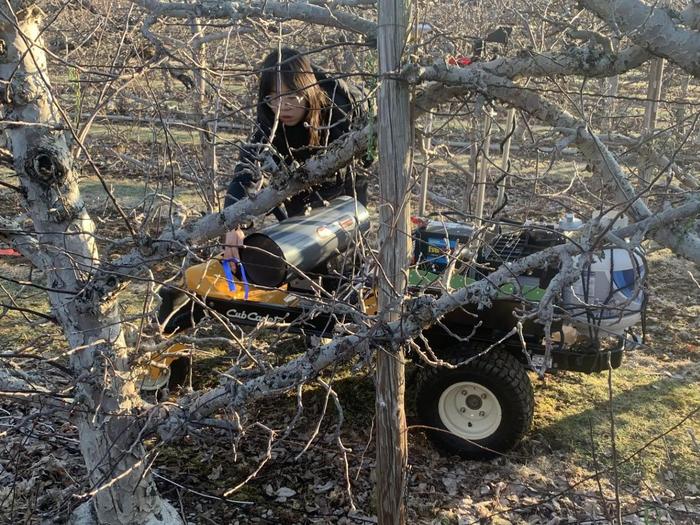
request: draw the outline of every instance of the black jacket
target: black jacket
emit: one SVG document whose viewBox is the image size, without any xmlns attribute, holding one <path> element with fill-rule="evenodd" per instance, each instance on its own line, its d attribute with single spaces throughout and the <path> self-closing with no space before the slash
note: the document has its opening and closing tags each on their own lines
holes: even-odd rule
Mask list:
<svg viewBox="0 0 700 525">
<path fill-rule="evenodd" d="M 251 189 L 259 182 L 259 172 L 255 167 L 257 163 L 264 163 L 266 157 L 272 156 L 275 163 L 279 166 L 283 163 L 289 166 L 295 161 L 302 164 L 311 157 L 323 150 L 323 147 L 309 147 L 309 130 L 302 122 L 294 126 L 286 126 L 279 121 L 270 149 L 268 142 L 274 123 L 274 111 L 266 104 L 259 104 L 257 111 L 256 128 L 248 143 L 241 149 L 239 161 L 235 167 L 233 180 L 229 186 L 225 200 L 225 207 L 246 196 Z M 327 128 L 327 141 L 329 145 L 349 131 L 358 113 L 346 84 L 342 81 L 331 78 L 322 71 L 315 68 L 316 79 L 333 104 L 323 110 L 321 125 Z M 367 196 L 367 180 L 363 177 L 355 181 L 355 192 L 352 186 L 353 177 L 350 169 L 345 169 L 313 188 L 312 192 L 302 192 L 285 202 L 287 214 L 291 216 L 303 213 L 305 206 L 320 197 L 327 200 L 342 194 L 357 194 L 360 201 L 366 204 Z M 322 145 L 325 145 L 326 133 L 321 131 Z M 276 213 L 279 219 L 284 216 Z"/>
</svg>

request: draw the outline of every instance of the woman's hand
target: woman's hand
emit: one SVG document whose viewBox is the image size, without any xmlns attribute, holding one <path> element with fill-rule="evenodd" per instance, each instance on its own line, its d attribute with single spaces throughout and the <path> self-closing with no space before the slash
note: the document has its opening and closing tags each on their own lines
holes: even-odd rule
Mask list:
<svg viewBox="0 0 700 525">
<path fill-rule="evenodd" d="M 245 238 L 245 234 L 240 227 L 226 233 L 224 252 L 224 258 L 229 259 L 233 258 L 240 259 L 239 251 L 239 247 L 242 246 Z"/>
</svg>

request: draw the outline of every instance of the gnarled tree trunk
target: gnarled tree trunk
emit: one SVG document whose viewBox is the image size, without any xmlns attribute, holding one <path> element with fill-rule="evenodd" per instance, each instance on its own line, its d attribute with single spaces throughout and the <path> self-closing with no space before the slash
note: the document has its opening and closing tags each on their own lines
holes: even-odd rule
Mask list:
<svg viewBox="0 0 700 525">
<path fill-rule="evenodd" d="M 133 416 L 141 401 L 128 374 L 127 349 L 114 296 L 83 293 L 85 286 L 99 265 L 99 257 L 93 236 L 94 226 L 82 200 L 64 135 L 60 109 L 52 95 L 40 33 L 41 10 L 31 2 L 13 1 L 0 5 L 0 36 L 3 52 L 0 58 L 0 78 L 5 115 L 5 124 L 15 168 L 43 257 L 39 258 L 50 290 L 48 294 L 52 309 L 65 334 L 70 350 L 70 366 L 75 379 L 74 416 L 91 485 L 90 500 L 75 516 L 76 523 L 96 522 L 110 524 L 176 523 L 180 520 L 172 507 L 160 498 L 148 469 L 145 450 L 138 437 L 139 425 Z"/>
</svg>

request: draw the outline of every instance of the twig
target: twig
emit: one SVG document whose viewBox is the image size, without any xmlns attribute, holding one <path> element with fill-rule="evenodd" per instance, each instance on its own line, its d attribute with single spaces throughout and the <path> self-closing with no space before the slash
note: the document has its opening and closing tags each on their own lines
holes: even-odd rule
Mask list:
<svg viewBox="0 0 700 525">
<path fill-rule="evenodd" d="M 240 483 L 232 488 L 225 491 L 223 496 L 226 497 L 237 491 L 248 483 L 251 479 L 255 478 L 263 467 L 272 457 L 272 444 L 276 435 L 276 432 L 268 427 L 257 421 L 255 425 L 269 432 L 267 448 L 265 455 L 254 471 L 250 474 Z"/>
<path fill-rule="evenodd" d="M 612 521 L 602 487 L 600 476 L 598 473 L 600 469 L 596 451 L 596 450 L 592 420 L 589 416 L 588 421 L 592 456 L 594 467 L 596 474 L 595 478 L 597 485 L 602 507 L 606 517 L 610 521 Z"/>
<path fill-rule="evenodd" d="M 618 525 L 622 525 L 622 512 L 619 491 L 619 479 L 617 455 L 616 436 L 616 430 L 614 416 L 612 375 L 611 352 L 607 352 L 608 364 L 608 403 L 611 438 L 612 455 L 613 465 L 612 464 L 615 495 L 616 515 Z"/>
</svg>

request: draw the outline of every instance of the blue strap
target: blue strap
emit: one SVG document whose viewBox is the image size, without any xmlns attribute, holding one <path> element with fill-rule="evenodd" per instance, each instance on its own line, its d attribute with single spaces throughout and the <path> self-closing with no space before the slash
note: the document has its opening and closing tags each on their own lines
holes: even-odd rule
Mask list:
<svg viewBox="0 0 700 525">
<path fill-rule="evenodd" d="M 242 281 L 244 286 L 244 299 L 247 300 L 249 295 L 249 285 L 246 274 L 244 266 L 241 261 L 240 261 L 236 259 L 236 262 L 239 266 L 241 274 Z"/>
<path fill-rule="evenodd" d="M 244 287 L 244 299 L 248 300 L 249 290 L 249 286 L 244 267 L 240 260 L 234 257 L 234 258 L 223 259 L 222 264 L 228 285 L 230 291 L 235 292 L 236 288 L 235 280 L 233 275 L 232 264 L 236 264 L 240 267 L 242 280 Z"/>
<path fill-rule="evenodd" d="M 234 281 L 233 272 L 230 264 L 235 262 L 235 258 L 231 258 L 229 259 L 223 259 L 222 264 L 229 289 L 232 292 L 236 290 L 235 279 Z"/>
</svg>

